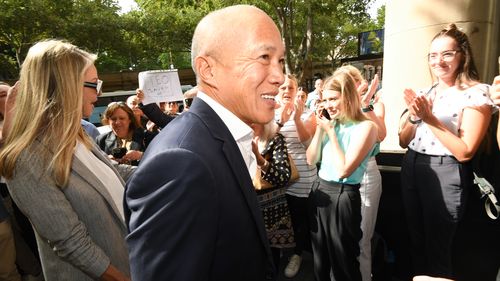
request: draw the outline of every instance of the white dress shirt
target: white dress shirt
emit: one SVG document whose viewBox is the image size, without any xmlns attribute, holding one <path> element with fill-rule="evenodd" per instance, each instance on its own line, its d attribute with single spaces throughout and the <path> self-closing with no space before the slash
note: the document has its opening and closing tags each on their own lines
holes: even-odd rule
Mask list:
<svg viewBox="0 0 500 281">
<path fill-rule="evenodd" d="M 222 120 L 229 130 L 236 142 L 247 167 L 249 173 L 252 180 L 256 174 L 257 169 L 257 165 L 255 156 L 252 151 L 253 132 L 252 128 L 241 120 L 234 114 L 219 103 L 207 95 L 200 91 L 198 91 L 197 98 L 201 99 L 209 105 Z"/>
</svg>

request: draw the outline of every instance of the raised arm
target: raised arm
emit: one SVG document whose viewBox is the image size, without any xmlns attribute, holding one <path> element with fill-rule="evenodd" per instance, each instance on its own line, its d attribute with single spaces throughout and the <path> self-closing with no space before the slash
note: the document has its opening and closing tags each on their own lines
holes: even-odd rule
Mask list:
<svg viewBox="0 0 500 281">
<path fill-rule="evenodd" d="M 331 125 L 331 121 L 321 116 L 320 112 L 321 112 L 322 107 L 318 107 L 316 114 L 312 114 L 316 119 L 315 123 L 317 124 L 313 137 L 306 151 L 306 156 L 308 165 L 314 165 L 321 160 L 321 150 L 322 142 L 325 136 L 325 132 Z"/>
<path fill-rule="evenodd" d="M 163 129 L 171 121 L 175 118 L 164 113 L 159 107 L 156 103 L 153 103 L 145 105 L 141 104 L 144 97 L 144 92 L 140 89 L 136 89 L 136 93 L 138 97 L 141 102 L 139 105 L 139 107 L 147 118 L 157 125 L 160 129 Z"/>
<path fill-rule="evenodd" d="M 314 114 L 310 114 L 307 119 L 303 121 L 301 117 L 305 109 L 305 104 L 302 100 L 298 100 L 295 105 L 295 109 L 294 122 L 295 123 L 300 142 L 306 146 L 308 146 L 311 139 L 314 134 L 316 127 L 316 119 Z"/>
<path fill-rule="evenodd" d="M 366 109 L 370 109 L 370 105 L 372 98 L 374 102 L 372 110 L 368 110 L 363 111 L 364 115 L 372 121 L 373 121 L 377 128 L 378 136 L 378 143 L 384 140 L 386 136 L 385 115 L 385 107 L 380 96 L 381 91 L 374 97 L 377 88 L 379 84 L 379 79 L 377 73 L 373 79 L 369 86 L 366 94 L 361 96 L 362 107 Z"/>
<path fill-rule="evenodd" d="M 400 118 L 399 129 L 398 133 L 399 139 L 399 143 L 402 148 L 407 148 L 409 144 L 415 136 L 417 125 L 421 121 L 416 116 L 414 111 L 412 105 L 417 95 L 412 89 L 404 89 L 404 100 L 407 106 L 406 112 L 402 114 Z"/>
</svg>

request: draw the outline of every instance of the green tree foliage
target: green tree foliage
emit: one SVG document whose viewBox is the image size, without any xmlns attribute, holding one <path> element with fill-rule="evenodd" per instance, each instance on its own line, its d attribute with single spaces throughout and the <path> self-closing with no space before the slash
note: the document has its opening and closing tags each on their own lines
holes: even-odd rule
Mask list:
<svg viewBox="0 0 500 281">
<path fill-rule="evenodd" d="M 119 9 L 115 0 L 68 0 L 64 1 L 44 0 L 0 0 L 0 49 L 1 68 L 0 77 L 16 73 L 29 47 L 37 41 L 48 38 L 63 38 L 100 56 L 97 65 L 100 72 L 112 72 L 124 69 L 139 70 L 169 68 L 172 63 L 176 68 L 190 68 L 190 45 L 195 26 L 203 16 L 216 9 L 235 4 L 252 4 L 264 10 L 274 19 L 281 31 L 286 48 L 286 72 L 297 74 L 300 81 L 305 70 L 311 67 L 312 62 L 331 62 L 334 67 L 341 58 L 357 56 L 357 36 L 359 32 L 382 28 L 385 9 L 380 9 L 377 20 L 371 19 L 366 12 L 368 5 L 374 0 L 170 0 L 136 0 L 140 9 L 123 14 L 118 13 Z"/>
<path fill-rule="evenodd" d="M 0 14 L 0 44 L 6 46 L 2 51 L 3 55 L 14 55 L 16 64 L 9 66 L 17 72 L 29 48 L 38 41 L 51 38 L 63 38 L 85 49 L 99 54 L 107 51 L 117 53 L 124 53 L 123 42 L 123 37 L 120 32 L 122 28 L 121 19 L 117 12 L 119 8 L 113 0 L 72 0 L 64 1 L 42 0 L 0 0 L 0 6 L 3 10 Z"/>
</svg>

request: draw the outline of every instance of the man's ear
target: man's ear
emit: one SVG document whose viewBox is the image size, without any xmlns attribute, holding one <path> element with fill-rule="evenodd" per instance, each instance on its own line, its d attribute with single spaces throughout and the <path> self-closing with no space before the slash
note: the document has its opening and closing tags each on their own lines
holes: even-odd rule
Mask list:
<svg viewBox="0 0 500 281">
<path fill-rule="evenodd" d="M 216 70 L 216 61 L 210 57 L 208 56 L 197 56 L 195 59 L 195 68 L 199 77 L 200 80 L 205 84 L 210 86 L 214 88 L 217 88 L 217 84 L 215 72 Z"/>
</svg>

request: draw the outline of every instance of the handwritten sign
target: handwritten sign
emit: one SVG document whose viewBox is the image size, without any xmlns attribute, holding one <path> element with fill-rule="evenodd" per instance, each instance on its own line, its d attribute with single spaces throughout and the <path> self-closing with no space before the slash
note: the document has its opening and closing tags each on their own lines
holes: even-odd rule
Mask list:
<svg viewBox="0 0 500 281">
<path fill-rule="evenodd" d="M 173 70 L 160 70 L 148 71 L 140 72 L 138 76 L 139 84 L 139 88 L 143 89 L 144 95 L 143 104 L 174 101 L 181 101 L 183 98 L 180 82 L 177 70 L 175 69 Z"/>
</svg>

